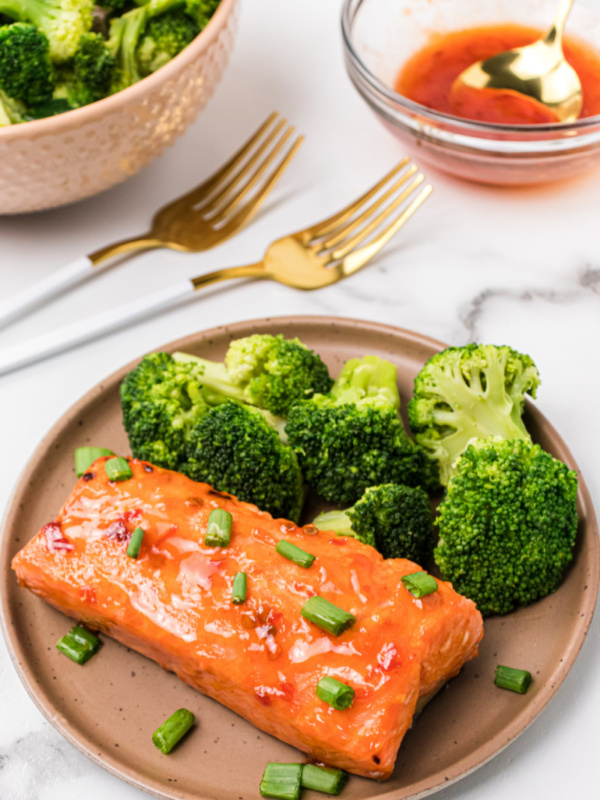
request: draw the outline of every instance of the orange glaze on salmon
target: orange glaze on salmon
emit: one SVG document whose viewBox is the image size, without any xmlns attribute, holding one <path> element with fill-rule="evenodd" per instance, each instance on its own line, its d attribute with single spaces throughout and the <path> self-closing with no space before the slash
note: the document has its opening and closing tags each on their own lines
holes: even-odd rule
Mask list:
<svg viewBox="0 0 600 800">
<path fill-rule="evenodd" d="M 385 560 L 372 548 L 357 541 L 280 520 L 182 475 L 130 459 L 133 477 L 120 483 L 108 481 L 101 457 L 78 482 L 55 521 L 45 526 L 12 560 L 20 583 L 65 613 L 148 656 L 198 690 L 218 700 L 260 728 L 324 762 L 357 774 L 381 780 L 390 777 L 400 742 L 413 721 L 417 700 L 429 697 L 477 653 L 483 630 L 481 616 L 471 601 L 458 595 L 448 583 L 439 582 L 439 591 L 420 600 L 411 596 L 401 583 L 401 577 L 421 569 L 407 560 Z M 326 633 L 300 616 L 305 601 L 316 593 L 355 615 L 357 622 L 339 637 Z M 315 688 L 322 675 L 331 675 L 355 688 L 356 697 L 351 709 L 337 711 L 316 697 Z M 204 541 L 209 513 L 220 506 L 233 514 L 231 541 L 227 548 L 206 547 Z M 275 553 L 278 540 L 285 539 L 317 557 L 308 570 Z M 238 607 L 231 602 L 233 577 L 239 570 L 248 573 L 247 601 Z M 146 531 L 138 560 L 126 556 L 127 540 L 138 525 Z"/>
</svg>

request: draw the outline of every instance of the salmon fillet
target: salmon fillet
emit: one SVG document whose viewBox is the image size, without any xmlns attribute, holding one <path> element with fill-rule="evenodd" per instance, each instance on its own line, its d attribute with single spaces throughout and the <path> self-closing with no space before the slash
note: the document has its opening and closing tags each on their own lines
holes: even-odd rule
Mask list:
<svg viewBox="0 0 600 800">
<path fill-rule="evenodd" d="M 384 560 L 376 550 L 357 541 L 279 519 L 180 474 L 128 458 L 134 477 L 121 482 L 109 482 L 101 457 L 77 483 L 56 519 L 48 524 L 15 556 L 12 564 L 20 584 L 70 616 L 144 654 L 198 690 L 224 704 L 260 728 L 326 764 L 381 781 L 391 776 L 400 742 L 411 725 L 418 701 L 428 698 L 476 654 L 483 632 L 482 619 L 473 602 L 457 594 L 448 583 L 439 581 L 438 592 L 417 600 L 402 586 L 401 577 L 422 569 L 406 559 Z M 317 594 L 356 616 L 356 624 L 336 638 L 300 616 L 305 601 Z M 333 676 L 355 688 L 355 701 L 349 710 L 336 710 L 317 698 L 314 688 L 323 675 Z M 207 547 L 204 542 L 209 514 L 214 508 L 223 508 L 234 516 L 229 547 Z M 316 556 L 311 568 L 304 569 L 274 552 L 281 538 Z M 244 605 L 231 603 L 233 577 L 240 571 L 247 572 L 248 590 Z M 146 531 L 138 560 L 126 556 L 127 542 L 136 526 Z"/>
</svg>

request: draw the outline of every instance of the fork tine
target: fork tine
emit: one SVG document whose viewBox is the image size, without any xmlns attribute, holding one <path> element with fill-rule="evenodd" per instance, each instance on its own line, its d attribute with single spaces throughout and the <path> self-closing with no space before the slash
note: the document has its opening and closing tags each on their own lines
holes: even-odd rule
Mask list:
<svg viewBox="0 0 600 800">
<path fill-rule="evenodd" d="M 356 233 L 344 242 L 343 245 L 332 252 L 332 259 L 337 260 L 341 259 L 346 255 L 356 248 L 359 244 L 367 239 L 398 207 L 402 205 L 407 198 L 425 179 L 423 174 L 419 173 L 411 183 L 394 201 L 389 204 L 373 219 Z M 363 218 L 362 222 L 368 221 Z"/>
<path fill-rule="evenodd" d="M 330 249 L 343 240 L 354 230 L 366 221 L 389 199 L 395 194 L 397 190 L 417 172 L 418 168 L 414 163 L 407 171 L 403 173 L 399 179 L 380 197 L 358 216 L 340 228 L 335 230 L 332 234 L 318 244 L 320 249 Z"/>
<path fill-rule="evenodd" d="M 253 158 L 240 174 L 224 189 L 221 195 L 202 209 L 204 217 L 208 212 L 210 221 L 214 224 L 218 224 L 220 220 L 229 215 L 258 184 L 269 167 L 275 160 L 295 132 L 295 128 L 290 125 L 257 167 L 258 158 Z M 210 216 L 211 211 L 215 211 L 214 216 Z"/>
<path fill-rule="evenodd" d="M 307 231 L 311 238 L 318 238 L 326 235 L 338 226 L 350 218 L 363 205 L 370 200 L 396 175 L 409 163 L 410 159 L 405 157 L 373 187 L 355 201 L 347 206 L 339 212 L 323 221 L 310 227 Z"/>
<path fill-rule="evenodd" d="M 249 139 L 220 169 L 201 184 L 182 197 L 177 200 L 187 200 L 192 204 L 198 202 L 210 192 L 214 190 L 221 181 L 225 180 L 238 168 L 260 140 L 266 132 L 279 117 L 279 112 L 273 112 L 269 116 Z"/>
<path fill-rule="evenodd" d="M 250 220 L 258 211 L 264 200 L 287 167 L 299 148 L 305 137 L 300 134 L 295 140 L 279 164 L 270 174 L 262 187 L 238 212 L 235 216 L 226 221 L 226 224 L 219 230 L 223 237 L 229 236 Z"/>
<path fill-rule="evenodd" d="M 427 184 L 397 218 L 376 237 L 373 241 L 359 249 L 353 251 L 345 256 L 341 265 L 341 277 L 349 276 L 366 264 L 398 231 L 405 223 L 418 209 L 432 193 L 433 187 Z"/>
</svg>

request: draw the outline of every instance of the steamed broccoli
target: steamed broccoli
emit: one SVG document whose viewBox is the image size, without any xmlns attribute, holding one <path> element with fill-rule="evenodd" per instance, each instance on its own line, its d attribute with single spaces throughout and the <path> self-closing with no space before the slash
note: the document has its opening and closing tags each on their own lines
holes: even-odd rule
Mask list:
<svg viewBox="0 0 600 800">
<path fill-rule="evenodd" d="M 195 20 L 201 30 L 206 26 L 215 12 L 221 0 L 186 0 L 186 13 Z"/>
<path fill-rule="evenodd" d="M 432 468 L 426 453 L 407 436 L 399 416 L 400 401 L 396 381 L 396 368 L 389 362 L 374 356 L 367 356 L 346 363 L 329 394 L 316 394 L 312 399 L 295 404 L 290 410 L 285 430 L 307 481 L 324 499 L 343 506 L 358 501 L 367 488 L 385 483 L 430 486 L 434 483 Z"/>
<path fill-rule="evenodd" d="M 331 530 L 342 536 L 352 536 L 374 547 L 381 552 L 384 558 L 405 558 L 422 565 L 430 558 L 433 550 L 433 519 L 428 495 L 423 489 L 395 484 L 385 484 L 377 487 L 369 488 L 354 506 L 344 511 L 332 511 L 321 514 L 314 521 L 314 525 L 321 530 Z"/>
<path fill-rule="evenodd" d="M 451 479 L 437 521 L 441 537 L 433 555 L 444 579 L 451 581 L 456 591 L 474 600 L 483 615 L 508 613 L 517 605 L 526 605 L 557 590 L 566 567 L 571 560 L 578 524 L 576 504 L 577 476 L 563 463 L 525 439 L 508 440 L 497 437 L 472 442 L 458 461 L 456 472 Z"/>
<path fill-rule="evenodd" d="M 315 393 L 328 392 L 332 383 L 327 368 L 318 355 L 302 344 L 298 339 L 288 340 L 281 335 L 256 334 L 248 337 L 235 340 L 229 345 L 224 364 L 177 353 L 173 357 L 182 361 L 193 360 L 203 371 L 202 383 L 207 386 L 235 400 L 263 408 L 278 416 L 286 416 L 291 405 L 299 400 L 309 398 Z"/>
<path fill-rule="evenodd" d="M 7 96 L 28 106 L 41 104 L 50 100 L 53 94 L 55 79 L 54 70 L 49 57 L 49 43 L 47 37 L 32 24 L 24 23 L 16 23 L 0 27 L 0 87 Z"/>
<path fill-rule="evenodd" d="M 259 411 L 246 406 L 229 401 L 207 412 L 190 431 L 187 442 L 188 459 L 179 470 L 195 480 L 208 483 L 217 490 L 229 492 L 244 501 L 252 503 L 276 518 L 283 517 L 298 522 L 304 497 L 303 479 L 295 456 L 292 450 L 281 442 L 275 430 L 270 427 Z"/>
<path fill-rule="evenodd" d="M 31 23 L 47 36 L 49 43 L 50 58 L 57 63 L 67 61 L 75 55 L 81 35 L 91 30 L 94 0 L 0 0 L 0 13 L 18 21 Z"/>
<path fill-rule="evenodd" d="M 180 9 L 175 9 L 149 20 L 137 46 L 136 56 L 139 69 L 142 75 L 148 75 L 156 71 L 184 49 L 200 32 L 198 24 Z"/>
<path fill-rule="evenodd" d="M 530 439 L 521 419 L 526 392 L 534 398 L 540 381 L 537 368 L 530 357 L 503 346 L 469 344 L 464 347 L 451 347 L 433 356 L 424 366 L 416 377 L 414 395 L 408 406 L 409 421 L 416 440 L 439 466 L 441 484 L 446 485 L 453 473 L 453 463 L 464 451 L 470 440 L 494 435 L 509 439 Z"/>
<path fill-rule="evenodd" d="M 77 106 L 85 105 L 106 97 L 110 92 L 114 80 L 116 67 L 116 60 L 110 51 L 104 38 L 99 33 L 89 33 L 81 36 L 78 48 L 73 61 L 73 84 L 72 99 Z"/>
<path fill-rule="evenodd" d="M 139 68 L 136 55 L 138 43 L 150 18 L 149 4 L 131 10 L 111 20 L 109 32 L 108 49 L 117 62 L 117 71 L 113 85 L 113 91 L 118 91 L 128 87 L 143 78 Z"/>
<path fill-rule="evenodd" d="M 0 127 L 2 127 L 27 121 L 25 105 L 9 97 L 0 89 Z"/>
</svg>

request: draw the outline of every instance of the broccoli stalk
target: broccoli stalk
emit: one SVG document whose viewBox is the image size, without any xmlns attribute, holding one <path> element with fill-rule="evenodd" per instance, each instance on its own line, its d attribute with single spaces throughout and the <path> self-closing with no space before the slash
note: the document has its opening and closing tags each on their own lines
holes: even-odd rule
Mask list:
<svg viewBox="0 0 600 800">
<path fill-rule="evenodd" d="M 2 127 L 27 121 L 25 105 L 9 97 L 0 89 L 0 127 Z"/>
<path fill-rule="evenodd" d="M 472 599 L 484 616 L 509 612 L 517 605 L 526 605 L 555 591 L 560 584 L 564 570 L 572 558 L 578 523 L 576 503 L 577 475 L 563 463 L 526 439 L 507 440 L 496 436 L 472 442 L 459 459 L 436 521 L 440 535 L 434 557 L 444 579 L 452 582 L 456 591 Z"/>
<path fill-rule="evenodd" d="M 455 461 L 464 451 L 471 440 L 494 435 L 509 439 L 530 439 L 521 418 L 526 392 L 534 397 L 540 381 L 537 369 L 531 358 L 504 346 L 470 344 L 464 347 L 451 347 L 437 354 L 428 361 L 416 377 L 414 395 L 408 405 L 409 421 L 417 442 L 426 449 L 430 458 L 439 465 L 441 483 L 446 486 L 453 473 Z"/>
<path fill-rule="evenodd" d="M 0 87 L 7 96 L 28 106 L 43 104 L 51 99 L 53 93 L 55 81 L 54 69 L 49 57 L 49 43 L 47 37 L 32 24 L 24 23 L 16 23 L 0 27 Z"/>
<path fill-rule="evenodd" d="M 315 393 L 328 391 L 332 383 L 327 368 L 318 355 L 303 345 L 298 339 L 287 340 L 281 335 L 256 334 L 249 337 L 234 340 L 229 346 L 224 363 L 214 362 L 181 353 L 174 353 L 175 360 L 180 362 L 193 361 L 202 371 L 202 384 L 239 402 L 244 402 L 269 411 L 276 416 L 285 417 L 293 403 L 310 397 Z"/>
<path fill-rule="evenodd" d="M 377 548 L 385 558 L 405 558 L 422 565 L 430 558 L 433 550 L 433 520 L 429 498 L 424 489 L 394 484 L 386 484 L 367 489 L 359 501 L 352 507 L 343 511 L 332 511 L 321 514 L 312 523 L 321 530 L 331 530 L 342 536 L 350 536 Z"/>
<path fill-rule="evenodd" d="M 312 399 L 294 404 L 289 412 L 286 430 L 290 443 L 298 457 L 302 471 L 310 485 L 326 500 L 343 505 L 357 502 L 367 488 L 385 483 L 395 483 L 413 486 L 435 486 L 433 470 L 425 452 L 408 437 L 399 416 L 400 401 L 396 380 L 396 368 L 389 362 L 374 356 L 348 360 L 328 395 L 316 394 Z"/>
<path fill-rule="evenodd" d="M 93 0 L 0 0 L 0 13 L 21 22 L 33 23 L 48 39 L 50 58 L 57 63 L 67 61 L 75 55 L 81 35 L 87 33 L 91 29 L 92 21 Z"/>
</svg>

